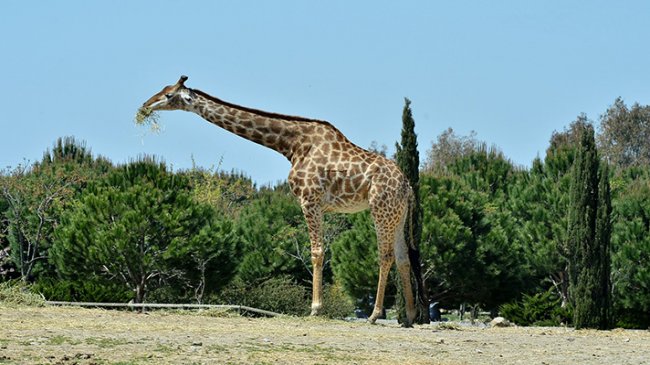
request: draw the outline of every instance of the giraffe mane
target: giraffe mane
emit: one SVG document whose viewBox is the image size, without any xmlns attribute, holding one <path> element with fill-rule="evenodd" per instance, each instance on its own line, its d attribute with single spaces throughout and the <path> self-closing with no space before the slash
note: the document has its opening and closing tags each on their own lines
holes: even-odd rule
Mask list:
<svg viewBox="0 0 650 365">
<path fill-rule="evenodd" d="M 223 105 L 247 112 L 271 118 L 286 120 L 291 121 L 304 122 L 317 123 L 329 126 L 336 129 L 332 124 L 326 121 L 320 120 L 297 116 L 288 115 L 264 111 L 262 110 L 251 108 L 231 103 L 218 98 L 197 89 L 190 89 L 191 91 L 215 102 Z"/>
</svg>

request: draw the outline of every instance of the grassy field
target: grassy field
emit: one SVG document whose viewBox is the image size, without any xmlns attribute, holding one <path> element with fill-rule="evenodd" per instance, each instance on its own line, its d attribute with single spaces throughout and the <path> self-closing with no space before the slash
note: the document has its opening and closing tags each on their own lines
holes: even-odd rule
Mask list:
<svg viewBox="0 0 650 365">
<path fill-rule="evenodd" d="M 0 364 L 283 364 L 562 364 L 650 364 L 650 332 L 621 330 L 605 331 L 578 331 L 562 328 L 476 328 L 448 325 L 442 327 L 427 325 L 404 330 L 393 324 L 370 325 L 363 322 L 350 322 L 308 318 L 291 318 L 253 319 L 216 312 L 152 312 L 145 314 L 127 311 L 50 307 L 0 307 Z"/>
</svg>

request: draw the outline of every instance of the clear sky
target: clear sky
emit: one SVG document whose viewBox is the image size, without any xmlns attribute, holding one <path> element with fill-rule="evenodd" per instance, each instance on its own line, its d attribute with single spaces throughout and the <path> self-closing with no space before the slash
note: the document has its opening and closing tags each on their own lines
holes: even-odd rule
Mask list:
<svg viewBox="0 0 650 365">
<path fill-rule="evenodd" d="M 222 161 L 220 169 L 242 171 L 261 185 L 286 179 L 290 165 L 281 155 L 217 128 L 193 114 L 178 111 L 161 113 L 162 133 L 157 135 L 133 124 L 134 113 L 145 100 L 183 74 L 190 76 L 186 84 L 227 101 L 263 110 L 331 121 L 358 146 L 367 147 L 374 141 L 392 148 L 399 137 L 404 96 L 411 99 L 422 159 L 434 139 L 449 126 L 462 136 L 476 130 L 479 139 L 498 146 L 515 163 L 528 166 L 536 156 L 543 156 L 553 130 L 561 130 L 583 112 L 595 121 L 619 95 L 628 103 L 650 104 L 650 1 L 346 1 L 342 0 L 318 1 L 48 1 L 8 0 L 0 2 L 0 66 L 2 82 L 0 89 L 0 168 L 39 159 L 58 137 L 73 136 L 86 142 L 93 152 L 120 164 L 145 153 L 159 156 L 176 169 L 191 167 L 193 158 L 199 166 L 212 167 Z"/>
</svg>

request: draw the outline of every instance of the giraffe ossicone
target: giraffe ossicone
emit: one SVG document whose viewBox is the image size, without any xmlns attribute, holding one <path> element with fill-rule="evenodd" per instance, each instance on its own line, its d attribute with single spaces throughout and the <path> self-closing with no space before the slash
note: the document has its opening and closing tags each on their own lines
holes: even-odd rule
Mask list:
<svg viewBox="0 0 650 365">
<path fill-rule="evenodd" d="M 375 225 L 379 256 L 379 276 L 374 309 L 369 319 L 373 324 L 382 313 L 385 290 L 391 266 L 396 263 L 401 278 L 407 313 L 406 326 L 410 326 L 416 315 L 414 296 L 410 278 L 411 264 L 408 252 L 412 237 L 404 229 L 411 226 L 408 222 L 413 201 L 413 193 L 408 181 L 395 162 L 353 144 L 336 128 L 328 122 L 300 117 L 267 112 L 233 104 L 219 99 L 199 90 L 188 88 L 184 84 L 188 78 L 183 74 L 175 85 L 166 86 L 142 105 L 152 111 L 163 110 L 183 110 L 195 113 L 211 123 L 244 138 L 272 149 L 284 155 L 291 163 L 288 181 L 300 204 L 308 226 L 311 245 L 311 258 L 313 269 L 312 315 L 316 315 L 322 310 L 323 296 L 322 276 L 324 260 L 322 230 L 323 213 L 331 212 L 351 213 L 370 208 Z"/>
</svg>

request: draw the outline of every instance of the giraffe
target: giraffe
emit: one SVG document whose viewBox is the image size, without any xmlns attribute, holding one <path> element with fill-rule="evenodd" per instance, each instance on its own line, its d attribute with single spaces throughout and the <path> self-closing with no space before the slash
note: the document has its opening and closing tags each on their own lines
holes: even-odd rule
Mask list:
<svg viewBox="0 0 650 365">
<path fill-rule="evenodd" d="M 408 229 L 413 199 L 413 192 L 405 176 L 394 162 L 378 154 L 370 152 L 353 144 L 333 125 L 324 121 L 267 112 L 237 105 L 221 100 L 202 91 L 185 87 L 187 76 L 181 76 L 176 84 L 167 86 L 144 103 L 142 107 L 151 110 L 182 110 L 195 113 L 211 123 L 246 139 L 272 149 L 284 155 L 291 163 L 288 179 L 293 194 L 297 197 L 307 223 L 311 245 L 311 260 L 313 267 L 313 282 L 311 315 L 317 315 L 322 307 L 323 296 L 322 277 L 324 258 L 322 231 L 323 214 L 330 212 L 352 213 L 370 208 L 375 226 L 379 256 L 379 278 L 373 311 L 368 321 L 373 324 L 382 313 L 385 289 L 391 266 L 396 263 L 403 286 L 407 316 L 404 326 L 410 326 L 416 315 L 413 291 L 410 278 L 411 264 L 408 251 L 413 238 Z"/>
</svg>

